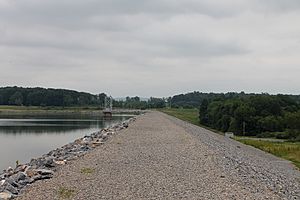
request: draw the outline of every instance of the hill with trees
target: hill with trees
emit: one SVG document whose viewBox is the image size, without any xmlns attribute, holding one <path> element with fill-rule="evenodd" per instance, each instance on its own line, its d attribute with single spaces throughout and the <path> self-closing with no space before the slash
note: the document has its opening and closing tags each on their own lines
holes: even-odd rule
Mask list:
<svg viewBox="0 0 300 200">
<path fill-rule="evenodd" d="M 103 106 L 104 99 L 106 94 L 102 93 L 98 95 L 94 95 L 89 93 L 63 89 L 56 89 L 48 88 L 50 89 L 36 87 L 36 88 L 11 87 L 2 87 L 0 90 L 0 105 L 35 106 L 79 106 L 96 105 Z"/>
<path fill-rule="evenodd" d="M 218 99 L 222 100 L 235 98 L 239 98 L 255 96 L 260 95 L 269 95 L 267 94 L 261 94 L 249 93 L 249 94 L 242 92 L 238 93 L 234 92 L 222 93 L 204 93 L 196 91 L 189 93 L 176 95 L 174 96 L 169 98 L 170 105 L 174 108 L 181 108 L 179 107 L 186 108 L 199 108 L 199 107 L 203 100 L 214 100 Z M 299 105 L 300 101 L 300 95 L 282 95 L 289 98 L 293 101 L 297 102 Z M 277 95 L 272 95 L 275 96 Z"/>
<path fill-rule="evenodd" d="M 28 88 L 18 87 L 4 87 L 0 88 L 0 105 L 28 106 L 57 106 L 61 107 L 78 106 L 97 106 L 103 109 L 104 105 L 104 101 L 107 96 L 105 93 L 96 94 L 92 94 L 84 92 L 80 92 L 72 90 L 63 89 L 43 88 L 38 87 L 34 88 Z M 118 108 L 141 109 L 156 108 L 160 108 L 165 107 L 165 99 L 152 97 L 148 100 L 141 100 L 141 98 L 136 96 L 137 97 L 128 97 L 124 100 L 113 100 L 113 107 Z"/>
<path fill-rule="evenodd" d="M 260 94 L 247 94 L 243 92 L 239 93 L 209 93 L 193 92 L 191 93 L 176 95 L 170 99 L 171 107 L 194 108 L 199 108 L 199 120 L 201 124 L 225 132 L 233 132 L 238 135 L 265 137 L 273 137 L 285 139 L 295 139 L 300 140 L 300 95 L 285 95 L 281 94 L 275 95 L 271 95 L 266 93 Z"/>
</svg>

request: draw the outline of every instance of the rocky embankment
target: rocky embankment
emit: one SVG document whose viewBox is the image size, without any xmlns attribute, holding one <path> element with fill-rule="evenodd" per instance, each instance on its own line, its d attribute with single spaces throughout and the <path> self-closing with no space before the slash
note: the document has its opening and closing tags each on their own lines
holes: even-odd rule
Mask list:
<svg viewBox="0 0 300 200">
<path fill-rule="evenodd" d="M 29 163 L 25 164 L 20 164 L 14 169 L 10 167 L 8 169 L 4 170 L 2 174 L 0 174 L 0 200 L 5 199 L 11 199 L 19 195 L 26 186 L 35 182 L 39 180 L 48 179 L 52 178 L 55 172 L 60 166 L 65 165 L 68 161 L 73 160 L 77 158 L 82 156 L 93 149 L 102 144 L 111 136 L 115 134 L 122 129 L 127 128 L 130 123 L 136 119 L 132 118 L 121 123 L 115 125 L 108 128 L 103 129 L 90 135 L 85 136 L 61 147 L 51 151 L 41 157 L 36 159 L 32 159 Z"/>
</svg>

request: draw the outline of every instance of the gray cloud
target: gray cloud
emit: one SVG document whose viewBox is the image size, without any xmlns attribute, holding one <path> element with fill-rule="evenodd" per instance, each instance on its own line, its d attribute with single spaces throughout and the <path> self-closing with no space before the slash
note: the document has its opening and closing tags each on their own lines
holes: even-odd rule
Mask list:
<svg viewBox="0 0 300 200">
<path fill-rule="evenodd" d="M 182 1 L 160 0 L 116 0 L 112 1 L 98 0 L 47 0 L 43 1 L 35 0 L 0 0 L 0 82 L 1 86 L 10 85 L 61 87 L 88 91 L 96 93 L 104 91 L 116 96 L 133 95 L 150 96 L 148 95 L 165 96 L 187 91 L 199 90 L 206 91 L 234 91 L 299 93 L 299 58 L 300 29 L 297 23 L 300 19 L 300 4 L 298 0 L 222 0 L 190 0 Z"/>
</svg>

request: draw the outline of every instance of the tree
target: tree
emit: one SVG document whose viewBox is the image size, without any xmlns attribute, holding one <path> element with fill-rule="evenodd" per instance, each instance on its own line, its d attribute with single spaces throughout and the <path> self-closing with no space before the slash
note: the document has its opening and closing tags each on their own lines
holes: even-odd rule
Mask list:
<svg viewBox="0 0 300 200">
<path fill-rule="evenodd" d="M 46 93 L 42 91 L 36 90 L 38 91 L 33 91 L 29 93 L 28 92 L 27 98 L 26 105 L 31 106 L 37 106 L 46 105 L 45 95 Z"/>
<path fill-rule="evenodd" d="M 300 130 L 300 111 L 293 113 L 286 113 L 285 118 L 285 123 L 286 121 L 287 126 L 289 129 Z"/>
<path fill-rule="evenodd" d="M 99 105 L 98 95 L 95 95 L 83 92 L 79 92 L 71 90 L 60 89 L 56 89 L 34 88 L 10 87 L 0 87 L 0 95 L 1 99 L 0 104 L 5 105 L 10 105 L 43 106 L 62 106 L 75 105 L 79 105 L 79 103 L 86 105 Z"/>
<path fill-rule="evenodd" d="M 148 107 L 151 108 L 162 108 L 166 106 L 166 103 L 164 99 L 160 98 L 150 97 L 150 98 L 147 103 L 148 103 Z"/>
<path fill-rule="evenodd" d="M 249 106 L 245 104 L 242 104 L 236 109 L 234 113 L 234 117 L 236 120 L 237 125 L 237 129 L 236 132 L 238 133 L 242 133 L 245 125 L 250 121 L 251 117 L 255 114 L 255 110 Z M 247 131 L 247 130 L 248 129 L 244 130 Z"/>
<path fill-rule="evenodd" d="M 254 136 L 266 132 L 279 132 L 286 131 L 290 134 L 286 138 L 300 138 L 300 111 L 299 103 L 289 96 L 277 96 L 265 94 L 243 94 L 225 94 L 225 98 L 220 96 L 208 101 L 204 100 L 202 102 L 199 109 L 199 117 L 200 123 L 225 132 L 226 131 L 234 132 L 237 134 L 245 133 L 247 135 Z M 298 112 L 286 112 L 294 109 L 298 110 Z M 286 133 L 279 133 L 286 136 Z"/>
<path fill-rule="evenodd" d="M 221 131 L 225 132 L 228 131 L 228 130 L 230 126 L 231 121 L 231 117 L 228 115 L 223 115 L 220 121 Z"/>
<path fill-rule="evenodd" d="M 220 124 L 220 120 L 222 116 L 221 107 L 222 109 L 223 102 L 221 101 L 214 101 L 210 103 L 207 110 L 208 122 L 209 125 L 213 128 L 219 129 L 221 128 Z"/>
<path fill-rule="evenodd" d="M 100 107 L 104 108 L 105 97 L 106 99 L 107 95 L 104 93 L 100 93 L 98 96 L 99 100 L 99 103 Z"/>
<path fill-rule="evenodd" d="M 236 119 L 232 117 L 231 117 L 228 130 L 226 131 L 233 132 L 235 133 L 238 129 L 238 124 Z"/>
<path fill-rule="evenodd" d="M 199 115 L 200 123 L 205 124 L 205 125 L 208 124 L 208 107 L 209 103 L 207 99 L 204 99 L 201 104 L 200 107 L 199 111 Z"/>
<path fill-rule="evenodd" d="M 13 105 L 17 105 L 19 106 L 23 104 L 23 98 L 22 94 L 18 91 L 14 93 L 9 99 L 9 104 Z"/>
<path fill-rule="evenodd" d="M 285 117 L 285 121 L 287 125 L 288 129 L 289 138 L 292 138 L 298 140 L 296 141 L 300 141 L 300 111 L 299 111 L 295 113 L 287 113 Z"/>
<path fill-rule="evenodd" d="M 74 104 L 74 100 L 71 95 L 64 95 L 63 98 L 63 105 L 66 106 L 70 106 Z"/>
<path fill-rule="evenodd" d="M 249 101 L 250 106 L 254 108 L 256 112 L 257 115 L 264 116 L 272 115 L 279 116 L 282 114 L 282 110 L 280 106 L 280 102 L 278 98 L 278 97 L 277 97 L 264 94 L 260 95 L 257 95 L 250 98 L 250 103 Z"/>
<path fill-rule="evenodd" d="M 88 99 L 86 96 L 82 95 L 81 94 L 78 98 L 78 104 L 82 106 L 84 105 L 88 105 L 89 100 Z"/>
<path fill-rule="evenodd" d="M 261 127 L 262 132 L 268 132 L 283 131 L 283 126 L 282 119 L 274 116 L 268 116 L 266 117 L 265 117 L 259 120 L 258 122 Z"/>
<path fill-rule="evenodd" d="M 4 100 L 3 95 L 0 94 L 0 105 L 3 105 L 4 104 Z"/>
</svg>

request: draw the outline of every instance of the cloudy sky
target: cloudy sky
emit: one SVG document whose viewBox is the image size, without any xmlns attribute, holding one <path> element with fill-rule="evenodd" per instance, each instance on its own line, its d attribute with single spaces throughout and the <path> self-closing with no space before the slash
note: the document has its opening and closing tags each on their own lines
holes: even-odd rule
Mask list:
<svg viewBox="0 0 300 200">
<path fill-rule="evenodd" d="M 216 92 L 238 91 L 300 94 L 300 0 L 294 0 L 25 0 L 0 0 L 0 86 L 16 85 L 21 86 L 36 86 L 73 89 L 95 93 L 105 92 L 116 97 L 131 95 L 147 96 L 167 96 L 191 91 Z"/>
</svg>

